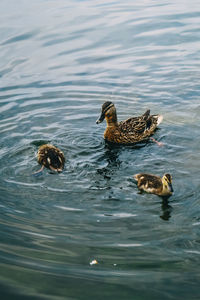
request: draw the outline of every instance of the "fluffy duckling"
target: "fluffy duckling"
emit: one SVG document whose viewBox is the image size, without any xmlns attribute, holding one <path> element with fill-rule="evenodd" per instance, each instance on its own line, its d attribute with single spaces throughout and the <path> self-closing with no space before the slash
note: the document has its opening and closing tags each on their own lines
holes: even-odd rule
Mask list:
<svg viewBox="0 0 200 300">
<path fill-rule="evenodd" d="M 39 173 L 43 171 L 44 167 L 56 172 L 60 172 L 63 170 L 65 162 L 65 158 L 63 152 L 58 148 L 54 146 L 49 144 L 46 144 L 39 147 L 37 155 L 38 161 L 38 163 L 42 165 L 42 168 L 38 171 L 35 173 Z"/>
<path fill-rule="evenodd" d="M 141 174 L 136 174 L 133 176 L 137 183 L 138 188 L 142 191 L 144 191 L 148 193 L 152 193 L 157 195 L 165 197 L 167 196 L 171 196 L 173 192 L 172 183 L 172 176 L 169 174 L 164 174 L 162 178 L 161 178 L 158 176 L 150 174 L 140 173 Z"/>
<path fill-rule="evenodd" d="M 104 133 L 104 139 L 108 141 L 113 143 L 124 144 L 132 144 L 140 142 L 145 140 L 149 138 L 154 132 L 157 127 L 163 120 L 163 115 L 150 115 L 150 110 L 148 110 L 141 116 L 136 117 L 132 117 L 124 121 L 118 122 L 117 117 L 116 108 L 112 102 L 107 101 L 102 105 L 102 109 L 100 117 L 96 122 L 97 124 L 101 123 L 106 118 L 107 125 L 106 129 Z M 160 145 L 162 144 L 152 139 Z"/>
</svg>

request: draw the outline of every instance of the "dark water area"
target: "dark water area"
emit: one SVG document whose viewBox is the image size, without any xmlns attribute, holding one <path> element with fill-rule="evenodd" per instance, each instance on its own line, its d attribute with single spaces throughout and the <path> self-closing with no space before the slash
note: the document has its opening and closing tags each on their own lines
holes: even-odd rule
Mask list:
<svg viewBox="0 0 200 300">
<path fill-rule="evenodd" d="M 2 299 L 111 299 L 158 300 L 200 299 L 200 200 L 199 162 L 200 143 L 200 1 L 155 1 L 151 0 L 139 1 L 55 1 L 47 0 L 25 1 L 1 0 L 0 5 L 1 18 L 0 35 L 0 231 L 0 293 Z M 162 148 L 151 142 L 135 146 L 115 147 L 105 143 L 103 136 L 106 123 L 96 124 L 103 101 L 112 101 L 116 106 L 119 120 L 143 114 L 148 107 L 153 114 L 160 113 L 165 118 L 154 135 L 157 140 L 165 144 Z M 165 201 L 153 194 L 139 194 L 132 177 L 137 172 L 150 172 L 161 176 L 167 172 L 173 175 L 174 195 Z M 51 143 L 62 149 L 66 158 L 66 166 L 61 174 L 52 174 L 46 169 L 40 177 L 31 175 L 40 168 L 36 156 L 38 147 L 45 143 Z M 90 264 L 95 258 L 99 264 Z"/>
</svg>

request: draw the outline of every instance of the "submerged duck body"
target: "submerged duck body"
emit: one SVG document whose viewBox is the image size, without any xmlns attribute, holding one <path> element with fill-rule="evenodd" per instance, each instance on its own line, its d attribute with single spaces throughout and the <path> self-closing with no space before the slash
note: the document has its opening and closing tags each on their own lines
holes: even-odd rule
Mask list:
<svg viewBox="0 0 200 300">
<path fill-rule="evenodd" d="M 44 167 L 45 167 L 53 171 L 60 172 L 63 170 L 65 162 L 65 158 L 63 152 L 58 148 L 50 144 L 46 144 L 39 147 L 37 155 L 38 161 L 38 163 L 42 165 L 42 171 Z"/>
<path fill-rule="evenodd" d="M 138 188 L 142 191 L 144 191 L 148 193 L 152 193 L 161 196 L 171 196 L 173 192 L 172 183 L 172 176 L 169 174 L 164 174 L 162 178 L 161 178 L 158 176 L 152 174 L 140 173 L 141 174 L 136 174 L 133 176 L 137 183 Z"/>
<path fill-rule="evenodd" d="M 150 115 L 150 110 L 148 110 L 141 116 L 136 117 L 132 117 L 124 121 L 118 122 L 117 117 L 116 108 L 112 102 L 107 101 L 102 105 L 102 109 L 100 117 L 96 122 L 97 124 L 101 123 L 106 118 L 107 125 L 106 129 L 104 133 L 104 139 L 108 141 L 113 143 L 124 144 L 132 144 L 144 141 L 150 137 L 154 132 L 157 127 L 163 120 L 163 115 Z"/>
</svg>

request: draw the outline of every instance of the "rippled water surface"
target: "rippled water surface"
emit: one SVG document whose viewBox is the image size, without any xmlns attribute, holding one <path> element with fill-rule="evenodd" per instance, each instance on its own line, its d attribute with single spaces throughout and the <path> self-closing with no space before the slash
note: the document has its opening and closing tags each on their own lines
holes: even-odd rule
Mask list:
<svg viewBox="0 0 200 300">
<path fill-rule="evenodd" d="M 0 0 L 1 19 L 0 34 L 0 196 L 0 291 L 2 299 L 154 299 L 200 299 L 200 203 L 199 162 L 200 143 L 200 5 L 199 1 L 108 0 L 102 1 Z M 164 120 L 154 137 L 165 144 L 161 148 L 152 142 L 135 147 L 111 147 L 104 142 L 103 135 L 106 123 L 95 125 L 101 106 L 107 99 L 116 105 L 119 120 L 142 114 L 149 107 L 153 113 L 163 113 Z M 167 202 L 154 195 L 139 194 L 131 175 L 140 172 L 150 172 L 161 175 L 165 172 L 172 173 L 174 194 Z M 67 162 L 63 174 L 52 174 L 46 169 L 40 177 L 31 175 L 40 168 L 36 156 L 38 147 L 45 143 L 52 143 L 63 150 Z M 99 262 L 96 266 L 89 264 L 95 259 Z"/>
</svg>

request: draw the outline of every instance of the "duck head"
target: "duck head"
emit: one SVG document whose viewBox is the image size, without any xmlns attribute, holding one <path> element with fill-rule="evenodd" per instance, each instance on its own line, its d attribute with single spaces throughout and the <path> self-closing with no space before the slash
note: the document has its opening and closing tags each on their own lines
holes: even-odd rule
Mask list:
<svg viewBox="0 0 200 300">
<path fill-rule="evenodd" d="M 162 178 L 163 188 L 166 192 L 166 193 L 171 194 L 173 193 L 172 180 L 172 176 L 169 174 L 164 174 Z"/>
<path fill-rule="evenodd" d="M 116 111 L 115 107 L 113 103 L 109 101 L 105 102 L 102 106 L 101 114 L 99 118 L 98 120 L 97 118 L 96 124 L 98 124 L 102 122 L 106 117 L 106 121 L 109 123 L 113 123 L 117 122 L 117 118 Z"/>
</svg>

